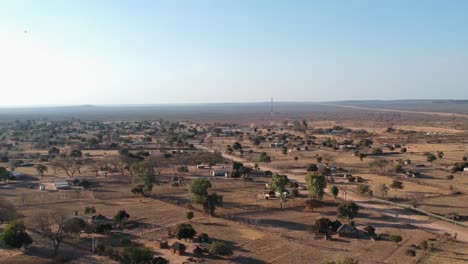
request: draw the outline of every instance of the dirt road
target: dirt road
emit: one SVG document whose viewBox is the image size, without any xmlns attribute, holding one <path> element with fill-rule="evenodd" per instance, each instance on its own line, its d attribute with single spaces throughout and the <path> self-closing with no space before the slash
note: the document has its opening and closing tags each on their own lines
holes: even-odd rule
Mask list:
<svg viewBox="0 0 468 264">
<path fill-rule="evenodd" d="M 440 234 L 450 233 L 453 237 L 456 233 L 457 240 L 464 242 L 468 242 L 468 228 L 452 224 L 441 220 L 437 220 L 425 215 L 419 214 L 407 209 L 405 209 L 400 206 L 391 205 L 380 202 L 376 199 L 366 197 L 362 197 L 348 190 L 344 193 L 345 189 L 340 189 L 340 198 L 354 201 L 359 207 L 374 211 L 393 218 L 395 222 L 407 223 L 415 227 L 428 232 Z M 267 170 L 286 175 L 291 179 L 301 183 L 305 183 L 305 175 L 297 175 L 287 171 L 278 169 L 269 165 L 259 164 L 261 170 Z M 238 156 L 222 153 L 224 158 L 243 163 L 248 166 L 254 166 L 254 163 Z M 196 148 L 201 149 L 212 152 L 215 150 L 200 145 L 196 145 Z"/>
</svg>

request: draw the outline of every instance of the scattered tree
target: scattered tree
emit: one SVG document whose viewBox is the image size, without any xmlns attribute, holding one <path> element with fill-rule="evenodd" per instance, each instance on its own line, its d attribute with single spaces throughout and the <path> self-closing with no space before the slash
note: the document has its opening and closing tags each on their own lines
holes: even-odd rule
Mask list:
<svg viewBox="0 0 468 264">
<path fill-rule="evenodd" d="M 31 236 L 26 232 L 26 228 L 23 222 L 15 221 L 12 222 L 6 226 L 5 230 L 0 234 L 0 240 L 4 241 L 4 243 L 14 248 L 21 248 L 21 247 L 30 245 L 33 242 Z"/>
<path fill-rule="evenodd" d="M 347 201 L 343 201 L 345 202 L 340 203 L 337 209 L 337 214 L 339 218 L 344 218 L 348 219 L 348 221 L 352 219 L 357 215 L 359 211 L 359 207 L 353 202 Z"/>
</svg>

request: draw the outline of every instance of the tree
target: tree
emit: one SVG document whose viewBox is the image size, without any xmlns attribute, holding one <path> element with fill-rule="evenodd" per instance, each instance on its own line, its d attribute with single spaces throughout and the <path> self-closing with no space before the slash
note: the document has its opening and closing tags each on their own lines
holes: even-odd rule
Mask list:
<svg viewBox="0 0 468 264">
<path fill-rule="evenodd" d="M 314 225 L 316 229 L 319 233 L 326 233 L 328 231 L 329 227 L 331 224 L 331 220 L 327 218 L 322 217 L 317 219 L 316 220 Z"/>
<path fill-rule="evenodd" d="M 358 213 L 359 211 L 359 207 L 353 202 L 347 201 L 343 201 L 345 202 L 340 203 L 337 209 L 337 216 L 340 218 L 345 218 L 349 220 L 354 218 Z"/>
<path fill-rule="evenodd" d="M 306 168 L 306 171 L 311 172 L 318 171 L 318 166 L 315 164 L 308 164 Z"/>
<path fill-rule="evenodd" d="M 208 194 L 208 189 L 212 187 L 210 180 L 209 180 L 205 178 L 199 178 L 192 181 L 192 182 L 189 186 L 189 191 L 194 195 L 191 200 L 195 203 L 203 203 L 204 200 Z"/>
<path fill-rule="evenodd" d="M 369 185 L 363 184 L 357 186 L 357 192 L 362 196 L 370 196 L 372 192 L 372 190 L 371 190 Z"/>
<path fill-rule="evenodd" d="M 213 255 L 218 255 L 225 256 L 232 255 L 233 253 L 232 249 L 225 244 L 225 243 L 217 241 L 215 241 L 208 246 L 208 252 Z"/>
<path fill-rule="evenodd" d="M 56 162 L 58 162 L 58 167 L 64 171 L 68 177 L 72 178 L 77 171 L 77 169 L 75 165 L 75 161 L 71 159 L 67 158 Z"/>
<path fill-rule="evenodd" d="M 176 226 L 176 231 L 175 231 L 177 239 L 192 239 L 196 234 L 196 232 L 194 228 L 189 224 L 180 224 Z"/>
<path fill-rule="evenodd" d="M 85 209 L 84 213 L 87 214 L 95 214 L 96 212 L 96 211 L 95 207 L 85 207 Z"/>
<path fill-rule="evenodd" d="M 391 182 L 390 188 L 397 189 L 403 189 L 403 184 L 402 182 L 397 180 L 393 180 L 392 184 Z"/>
<path fill-rule="evenodd" d="M 441 159 L 444 157 L 444 152 L 442 151 L 437 151 L 437 156 L 440 160 Z"/>
<path fill-rule="evenodd" d="M 192 220 L 194 216 L 194 212 L 192 211 L 188 211 L 190 212 L 186 212 L 186 219 L 190 221 Z"/>
<path fill-rule="evenodd" d="M 52 156 L 55 156 L 60 154 L 60 150 L 58 148 L 54 147 L 53 147 L 49 149 L 48 154 Z"/>
<path fill-rule="evenodd" d="M 83 219 L 74 217 L 66 220 L 64 224 L 64 232 L 78 236 L 79 236 L 80 232 L 86 227 L 86 223 Z"/>
<path fill-rule="evenodd" d="M 153 188 L 153 183 L 155 179 L 154 169 L 149 163 L 142 161 L 132 164 L 131 169 L 134 183 L 138 185 L 136 186 L 141 186 L 141 194 L 147 198 L 150 194 Z"/>
<path fill-rule="evenodd" d="M 50 213 L 45 213 L 35 217 L 34 222 L 38 231 L 44 236 L 49 239 L 53 247 L 53 254 L 55 257 L 58 253 L 59 248 L 64 240 L 66 238 L 67 234 L 64 229 L 65 225 L 66 217 L 64 213 L 58 212 L 48 212 Z"/>
<path fill-rule="evenodd" d="M 75 158 L 81 158 L 83 155 L 81 151 L 76 149 L 74 151 L 73 149 L 70 153 L 70 157 Z"/>
<path fill-rule="evenodd" d="M 332 187 L 331 185 L 330 191 L 335 200 L 339 193 L 339 188 L 337 186 L 333 185 Z"/>
<path fill-rule="evenodd" d="M 286 190 L 286 186 L 289 182 L 289 180 L 287 177 L 287 176 L 274 173 L 272 176 L 272 177 L 269 184 L 271 192 L 272 191 L 274 191 L 282 193 Z"/>
<path fill-rule="evenodd" d="M 270 163 L 271 161 L 271 157 L 269 155 L 268 156 L 266 152 L 262 152 L 259 157 L 258 161 L 261 162 L 266 163 Z"/>
<path fill-rule="evenodd" d="M 314 198 L 320 200 L 322 200 L 324 193 L 324 189 L 326 186 L 326 181 L 325 176 L 322 175 L 315 172 L 311 173 L 309 173 L 306 177 L 306 182 L 308 194 L 310 198 Z"/>
<path fill-rule="evenodd" d="M 235 150 L 241 150 L 242 148 L 241 144 L 238 142 L 236 142 L 232 145 L 232 149 Z"/>
<path fill-rule="evenodd" d="M 367 155 L 363 153 L 359 153 L 359 157 L 360 161 L 364 161 L 363 160 L 366 156 Z"/>
<path fill-rule="evenodd" d="M 386 184 L 380 184 L 379 186 L 379 190 L 383 198 L 384 197 L 387 195 L 389 188 Z"/>
<path fill-rule="evenodd" d="M 130 216 L 125 210 L 119 210 L 115 216 L 114 215 L 114 220 L 116 221 L 119 226 L 123 226 L 126 220 L 128 220 Z"/>
<path fill-rule="evenodd" d="M 48 169 L 47 166 L 46 166 L 42 164 L 38 164 L 37 166 L 36 164 L 36 170 L 41 177 L 42 179 L 44 175 L 44 171 L 45 173 Z"/>
<path fill-rule="evenodd" d="M 430 152 L 426 153 L 425 152 L 426 160 L 432 164 L 437 158 L 433 153 L 428 153 Z"/>
<path fill-rule="evenodd" d="M 7 225 L 7 226 L 0 236 L 0 240 L 4 241 L 4 243 L 14 248 L 21 248 L 21 247 L 30 245 L 33 242 L 31 236 L 26 232 L 26 228 L 23 222 L 15 221 Z"/>
<path fill-rule="evenodd" d="M 192 202 L 197 204 L 201 204 L 205 213 L 209 213 L 209 216 L 213 214 L 217 206 L 223 206 L 223 196 L 219 195 L 215 193 L 209 194 L 207 189 L 211 188 L 211 183 L 208 179 L 202 178 L 198 178 L 192 182 L 189 186 L 189 190 L 193 195 Z"/>
<path fill-rule="evenodd" d="M 222 207 L 223 205 L 223 196 L 217 194 L 217 193 L 213 193 L 207 195 L 203 204 L 203 208 L 205 213 L 209 213 L 209 215 L 213 215 L 215 210 L 217 206 Z"/>
<path fill-rule="evenodd" d="M 389 238 L 390 241 L 395 242 L 398 246 L 398 243 L 402 241 L 402 236 L 398 235 L 390 235 Z"/>
<path fill-rule="evenodd" d="M 153 256 L 153 252 L 149 249 L 145 247 L 128 247 L 123 250 L 123 251 L 121 255 L 122 257 L 122 263 L 133 264 L 152 264 Z"/>
</svg>

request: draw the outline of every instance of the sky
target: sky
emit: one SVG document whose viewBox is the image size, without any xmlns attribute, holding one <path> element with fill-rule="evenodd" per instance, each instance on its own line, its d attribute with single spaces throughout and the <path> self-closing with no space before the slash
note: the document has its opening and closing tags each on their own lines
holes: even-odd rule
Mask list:
<svg viewBox="0 0 468 264">
<path fill-rule="evenodd" d="M 391 0 L 386 1 L 364 0 L 285 1 L 275 0 L 169 0 L 165 1 L 111 0 L 40 0 L 0 0 L 0 86 L 1 106 L 51 105 L 162 104 L 183 103 L 268 102 L 272 96 L 275 101 L 307 101 L 421 99 L 468 99 L 468 0 Z"/>
</svg>

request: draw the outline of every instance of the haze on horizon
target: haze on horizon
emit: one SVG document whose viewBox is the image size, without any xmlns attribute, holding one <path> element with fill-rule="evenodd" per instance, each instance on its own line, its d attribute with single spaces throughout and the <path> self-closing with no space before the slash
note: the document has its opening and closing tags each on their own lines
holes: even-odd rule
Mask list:
<svg viewBox="0 0 468 264">
<path fill-rule="evenodd" d="M 272 96 L 277 101 L 324 101 L 380 99 L 468 99 L 468 27 L 468 1 L 403 0 L 389 1 L 246 1 L 184 1 L 180 0 L 166 1 L 51 1 L 2 0 L 0 4 L 0 89 L 3 99 L 2 106 L 49 105 L 162 104 L 175 103 L 265 102 Z"/>
</svg>

